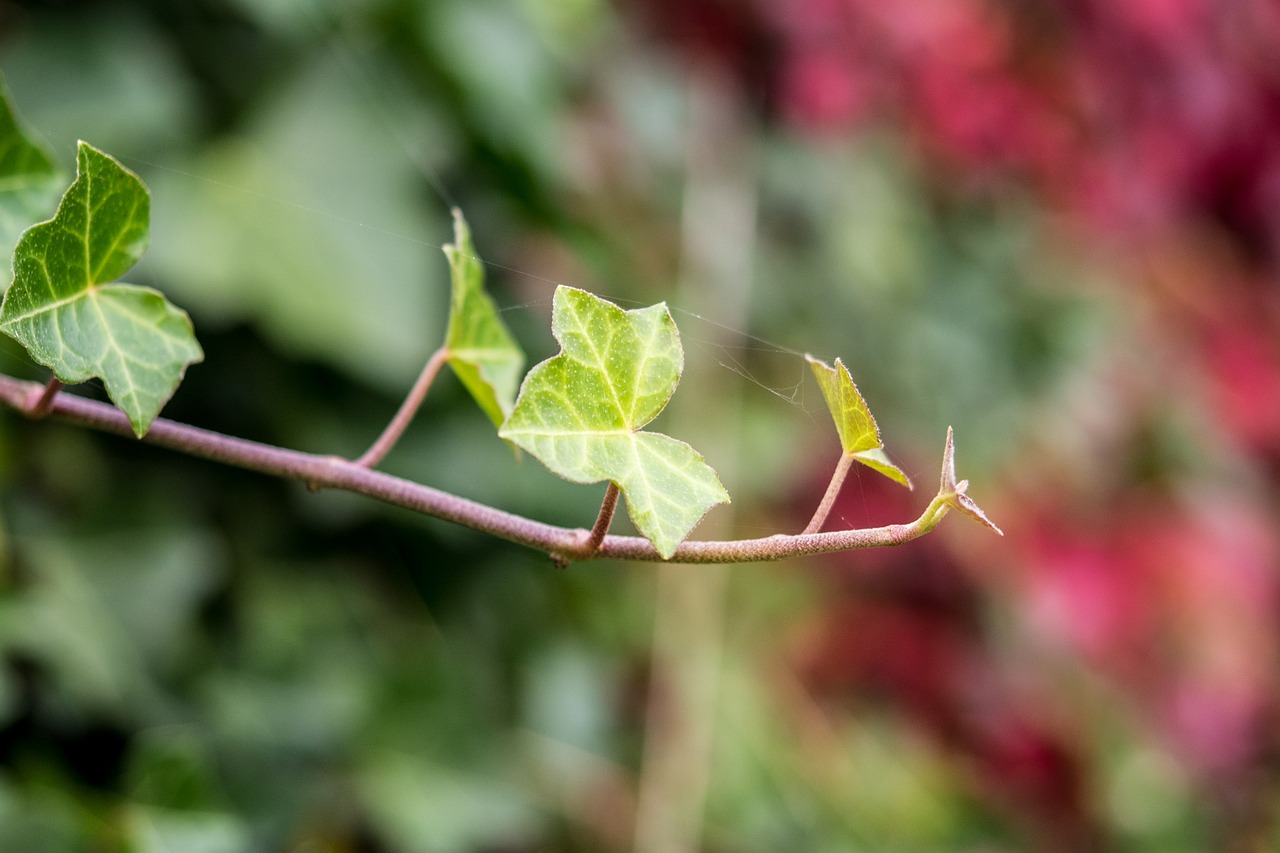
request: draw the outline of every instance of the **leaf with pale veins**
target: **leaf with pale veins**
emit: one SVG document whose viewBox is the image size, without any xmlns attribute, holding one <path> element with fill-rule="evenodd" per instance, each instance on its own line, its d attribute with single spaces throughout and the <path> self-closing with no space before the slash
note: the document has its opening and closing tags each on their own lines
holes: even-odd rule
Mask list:
<svg viewBox="0 0 1280 853">
<path fill-rule="evenodd" d="M 114 281 L 137 262 L 146 248 L 149 228 L 149 193 L 140 179 L 110 156 L 81 141 L 78 150 L 78 176 L 63 197 L 53 218 L 25 230 L 14 252 L 14 281 L 0 307 L 0 329 L 23 344 L 33 359 L 50 368 L 61 382 L 69 384 L 100 378 L 113 402 L 127 415 L 135 433 L 142 437 L 180 382 L 187 366 L 204 358 L 187 315 L 154 289 Z"/>
<path fill-rule="evenodd" d="M 552 472 L 571 481 L 583 483 L 613 481 L 623 493 L 631 520 L 664 558 L 669 558 L 711 507 L 730 500 L 714 471 L 692 447 L 667 435 L 641 430 L 665 407 L 678 383 L 684 360 L 678 331 L 665 304 L 627 311 L 584 291 L 560 285 L 554 293 L 553 330 L 562 352 L 534 367 L 525 378 L 512 413 L 498 434 L 537 457 Z"/>
</svg>

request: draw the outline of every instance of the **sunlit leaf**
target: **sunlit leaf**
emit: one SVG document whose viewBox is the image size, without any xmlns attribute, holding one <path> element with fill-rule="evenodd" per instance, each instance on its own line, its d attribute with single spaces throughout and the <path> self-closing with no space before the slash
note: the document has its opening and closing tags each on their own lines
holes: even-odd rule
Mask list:
<svg viewBox="0 0 1280 853">
<path fill-rule="evenodd" d="M 623 491 L 632 521 L 664 557 L 669 557 L 710 508 L 730 500 L 714 472 L 691 446 L 665 435 L 640 430 L 664 408 L 678 383 L 684 360 L 678 331 L 665 304 L 627 311 L 584 291 L 560 285 L 553 296 L 553 332 L 562 352 L 534 367 L 524 380 L 512 414 L 499 434 L 536 456 L 553 473 L 581 484 L 611 480 Z"/>
<path fill-rule="evenodd" d="M 833 367 L 814 357 L 806 355 L 806 361 L 810 364 L 834 420 L 844 453 L 861 463 L 910 488 L 911 484 L 908 478 L 888 457 L 884 450 L 878 427 L 865 402 L 844 365 L 838 357 Z"/>
<path fill-rule="evenodd" d="M 10 262 L 12 249 L 22 231 L 32 224 L 48 217 L 57 199 L 61 178 L 48 153 L 20 127 L 7 90 L 0 79 L 0 289 L 7 287 L 11 276 Z"/>
<path fill-rule="evenodd" d="M 0 329 L 21 342 L 36 361 L 52 369 L 61 381 L 69 384 L 100 377 L 112 401 L 127 414 L 136 434 L 142 436 L 177 387 L 188 365 L 203 358 L 188 316 L 151 288 L 112 282 L 135 264 L 145 249 L 149 225 L 149 194 L 142 181 L 109 156 L 82 142 L 78 150 L 78 177 L 62 198 L 54 218 L 23 233 L 14 254 L 15 278 L 0 308 Z"/>
<path fill-rule="evenodd" d="M 483 265 L 475 252 L 468 226 L 460 211 L 454 209 L 455 242 L 443 247 L 451 268 L 452 300 L 445 345 L 451 367 L 477 403 L 497 426 L 501 426 L 513 408 L 525 360 L 523 353 L 500 318 L 493 302 L 483 288 Z"/>
</svg>

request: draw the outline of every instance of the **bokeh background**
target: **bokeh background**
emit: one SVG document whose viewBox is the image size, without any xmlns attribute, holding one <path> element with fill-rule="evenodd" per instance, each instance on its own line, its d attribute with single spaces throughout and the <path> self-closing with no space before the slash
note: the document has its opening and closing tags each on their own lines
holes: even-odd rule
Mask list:
<svg viewBox="0 0 1280 853">
<path fill-rule="evenodd" d="M 668 300 L 684 335 L 688 363 L 680 391 L 657 425 L 701 449 L 735 497 L 694 535 L 752 536 L 803 528 L 839 455 L 834 432 L 801 353 L 845 360 L 877 415 L 890 452 L 919 485 L 911 494 L 868 471 L 847 483 L 830 525 L 858 526 L 914 519 L 932 491 L 947 425 L 956 427 L 960 477 L 1007 535 L 1001 540 L 958 516 L 904 548 L 727 568 L 586 563 L 559 571 L 539 554 L 349 495 L 322 493 L 49 422 L 0 417 L 0 849 L 19 851 L 503 851 L 1268 850 L 1280 848 L 1280 722 L 1277 685 L 1280 441 L 1280 8 L 1267 0 L 267 0 L 26 2 L 0 1 L 0 64 L 19 111 L 71 175 L 78 137 L 117 156 L 153 189 L 152 246 L 131 280 L 158 286 L 191 312 L 208 359 L 192 368 L 165 415 L 221 431 L 310 451 L 358 455 L 377 434 L 443 332 L 450 205 L 468 213 L 495 297 L 533 360 L 551 355 L 550 291 L 563 281 L 633 306 Z M 553 523 L 589 525 L 603 489 L 567 485 L 512 455 L 448 376 L 383 468 Z M 0 370 L 40 378 L 18 349 L 5 343 Z"/>
</svg>

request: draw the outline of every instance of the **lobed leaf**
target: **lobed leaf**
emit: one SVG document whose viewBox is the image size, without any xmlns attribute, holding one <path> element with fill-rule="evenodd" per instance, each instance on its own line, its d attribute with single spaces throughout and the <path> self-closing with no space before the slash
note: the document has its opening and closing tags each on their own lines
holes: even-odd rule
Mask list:
<svg viewBox="0 0 1280 853">
<path fill-rule="evenodd" d="M 33 223 L 46 218 L 54 208 L 62 178 L 47 151 L 22 130 L 7 91 L 0 79 L 0 290 L 8 286 L 12 271 L 10 267 L 11 252 L 21 232 Z"/>
<path fill-rule="evenodd" d="M 60 202 L 53 218 L 25 230 L 14 252 L 14 281 L 0 306 L 0 329 L 22 343 L 35 360 L 51 369 L 62 382 L 70 384 L 96 377 L 102 380 L 111 399 L 128 417 L 136 434 L 142 436 L 179 384 L 187 366 L 204 358 L 187 315 L 151 288 L 112 282 L 133 266 L 145 250 L 149 227 L 149 192 L 138 177 L 107 155 L 82 142 L 78 146 L 78 176 Z"/>
<path fill-rule="evenodd" d="M 498 433 L 535 456 L 553 473 L 577 483 L 614 482 L 623 493 L 634 525 L 668 559 L 711 507 L 730 500 L 714 471 L 692 447 L 666 435 L 640 430 L 663 410 L 678 383 L 684 362 L 678 330 L 665 304 L 626 311 L 589 293 L 561 285 L 555 290 L 553 306 L 553 332 L 562 352 L 535 366 L 524 379 L 512 413 Z"/>
<path fill-rule="evenodd" d="M 818 359 L 806 354 L 806 361 L 810 364 L 834 420 L 844 454 L 911 489 L 911 484 L 906 475 L 891 462 L 884 450 L 878 427 L 863 398 L 853 381 L 845 365 L 837 358 L 833 367 Z"/>
<path fill-rule="evenodd" d="M 512 411 L 525 360 L 524 354 L 501 319 L 493 302 L 483 288 L 483 266 L 474 249 L 469 228 L 461 212 L 454 209 L 455 242 L 443 247 L 451 268 L 452 298 L 445 345 L 451 367 L 477 403 L 497 426 L 501 426 Z"/>
</svg>

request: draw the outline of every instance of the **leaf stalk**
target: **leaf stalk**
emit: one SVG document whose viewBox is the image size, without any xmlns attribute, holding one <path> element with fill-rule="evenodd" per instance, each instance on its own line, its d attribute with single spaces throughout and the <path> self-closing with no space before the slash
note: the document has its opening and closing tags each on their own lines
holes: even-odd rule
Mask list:
<svg viewBox="0 0 1280 853">
<path fill-rule="evenodd" d="M 832 477 L 821 501 L 809 523 L 801 533 L 807 534 L 817 533 L 826 521 L 855 458 L 851 453 L 845 453 L 841 457 L 833 473 Z"/>
<path fill-rule="evenodd" d="M 64 386 L 55 374 L 48 381 L 39 391 L 38 396 L 34 395 L 31 403 L 26 409 L 26 414 L 33 419 L 43 418 L 51 411 L 55 397 Z"/>
<path fill-rule="evenodd" d="M 604 540 L 616 511 L 621 490 L 614 482 L 609 481 L 596 522 L 590 531 L 580 531 L 586 535 L 580 546 L 564 553 L 555 552 L 550 555 L 553 562 L 561 567 L 565 567 L 574 560 L 588 560 L 596 554 Z"/>
<path fill-rule="evenodd" d="M 597 551 L 604 540 L 615 514 L 621 492 L 616 483 L 609 481 L 596 522 L 593 527 L 584 548 L 584 559 L 590 557 Z"/>
<path fill-rule="evenodd" d="M 421 406 L 437 375 L 449 358 L 449 350 L 443 346 L 432 354 L 396 413 L 383 431 L 365 453 L 355 460 L 355 465 L 371 469 L 378 465 L 403 434 Z"/>
</svg>

